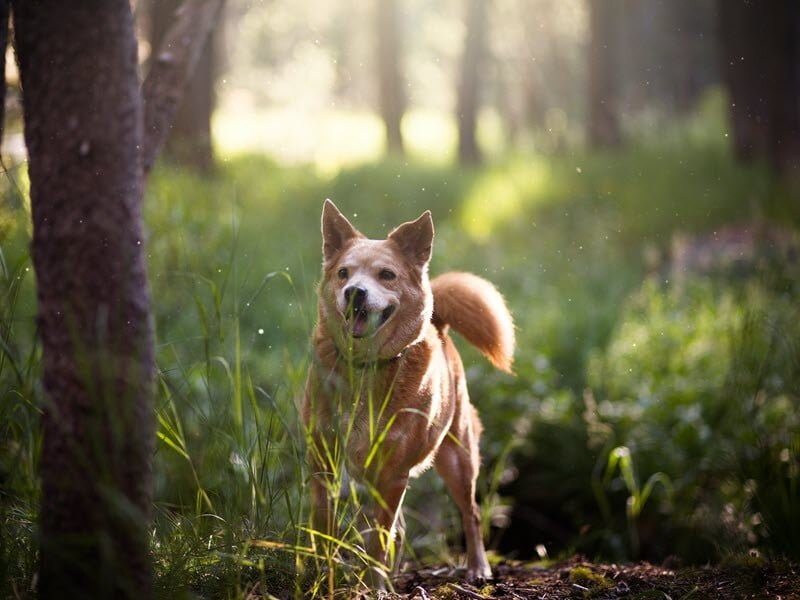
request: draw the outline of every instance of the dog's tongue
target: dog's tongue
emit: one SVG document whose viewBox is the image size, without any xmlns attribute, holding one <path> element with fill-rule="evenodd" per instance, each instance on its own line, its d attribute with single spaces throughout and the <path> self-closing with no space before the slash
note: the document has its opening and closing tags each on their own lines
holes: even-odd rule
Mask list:
<svg viewBox="0 0 800 600">
<path fill-rule="evenodd" d="M 359 337 L 364 336 L 367 332 L 369 324 L 368 312 L 358 312 L 353 321 L 353 337 Z"/>
</svg>

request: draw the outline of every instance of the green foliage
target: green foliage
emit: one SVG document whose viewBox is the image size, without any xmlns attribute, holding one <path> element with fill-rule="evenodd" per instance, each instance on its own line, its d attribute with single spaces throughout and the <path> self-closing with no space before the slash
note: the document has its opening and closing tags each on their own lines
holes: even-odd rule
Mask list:
<svg viewBox="0 0 800 600">
<path fill-rule="evenodd" d="M 750 281 L 741 289 L 721 281 L 693 280 L 683 287 L 662 288 L 650 279 L 633 299 L 606 351 L 596 353 L 589 367 L 589 380 L 601 400 L 596 408 L 596 418 L 607 426 L 610 439 L 627 445 L 644 473 L 664 472 L 674 485 L 675 507 L 661 506 L 659 529 L 679 547 L 688 549 L 696 537 L 706 540 L 706 552 L 763 544 L 791 554 L 798 541 L 797 516 L 788 508 L 796 499 L 797 422 L 800 352 L 795 341 L 800 333 L 800 313 L 789 295 Z"/>
<path fill-rule="evenodd" d="M 513 505 L 527 507 L 531 530 L 516 525 L 500 537 L 500 549 L 520 543 L 624 557 L 677 554 L 694 561 L 751 545 L 788 554 L 800 547 L 798 402 L 800 315 L 793 299 L 800 283 L 797 262 L 781 257 L 748 270 L 672 277 L 667 256 L 674 232 L 704 232 L 741 219 L 798 223 L 783 194 L 762 170 L 734 165 L 721 145 L 676 144 L 666 139 L 619 154 L 518 157 L 475 171 L 395 162 L 368 164 L 327 175 L 310 166 L 284 167 L 251 155 L 228 160 L 211 180 L 160 168 L 150 179 L 146 201 L 147 251 L 157 334 L 158 388 L 158 449 L 156 455 L 156 515 L 153 544 L 160 589 L 166 598 L 192 594 L 239 597 L 253 592 L 287 596 L 312 588 L 320 594 L 360 576 L 358 539 L 345 531 L 335 552 L 323 557 L 309 544 L 304 434 L 297 414 L 308 358 L 308 335 L 314 322 L 320 257 L 319 217 L 322 200 L 330 196 L 363 232 L 375 237 L 431 208 L 437 235 L 431 273 L 463 268 L 488 277 L 504 292 L 517 321 L 516 378 L 498 372 L 462 343 L 472 397 L 484 420 L 484 473 L 480 486 L 484 512 L 495 530 L 506 527 Z M 29 586 L 35 563 L 36 465 L 40 443 L 37 422 L 42 399 L 27 215 L 24 204 L 4 216 L 0 253 L 0 578 L 18 590 Z M 455 562 L 461 522 L 437 476 L 427 474 L 408 491 L 405 552 L 414 559 Z M 653 491 L 655 482 L 670 480 L 675 494 Z M 355 498 L 341 513 L 342 522 L 359 507 Z"/>
</svg>

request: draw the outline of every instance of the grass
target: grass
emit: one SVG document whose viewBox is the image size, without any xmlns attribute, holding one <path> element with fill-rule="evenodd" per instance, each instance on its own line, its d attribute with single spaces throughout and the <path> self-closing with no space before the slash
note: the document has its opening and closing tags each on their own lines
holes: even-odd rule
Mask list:
<svg viewBox="0 0 800 600">
<path fill-rule="evenodd" d="M 735 471 L 722 484 L 722 497 L 743 510 L 761 501 L 763 519 L 795 518 L 797 440 L 778 424 L 797 399 L 766 370 L 756 382 L 731 381 L 729 368 L 711 360 L 715 385 L 702 386 L 707 362 L 694 362 L 694 370 L 664 357 L 677 345 L 696 361 L 737 343 L 747 306 L 763 307 L 774 324 L 791 312 L 789 300 L 778 306 L 763 288 L 738 293 L 699 289 L 694 301 L 673 297 L 658 282 L 675 232 L 707 232 L 731 222 L 777 221 L 797 227 L 800 216 L 763 168 L 734 165 L 721 142 L 689 135 L 647 143 L 616 154 L 512 155 L 481 169 L 462 171 L 441 162 L 359 162 L 362 156 L 304 166 L 285 166 L 258 155 L 226 156 L 216 176 L 201 179 L 162 166 L 151 178 L 146 199 L 147 252 L 157 335 L 158 387 L 158 450 L 156 456 L 156 517 L 152 540 L 160 593 L 165 597 L 276 595 L 327 594 L 362 577 L 366 562 L 357 532 L 346 533 L 350 516 L 361 508 L 356 493 L 348 495 L 338 514 L 344 533 L 321 551 L 308 532 L 306 441 L 295 407 L 303 388 L 316 305 L 314 289 L 320 262 L 319 216 L 323 199 L 330 196 L 361 230 L 375 237 L 430 208 L 437 226 L 432 273 L 465 268 L 493 280 L 505 294 L 518 324 L 517 378 L 497 373 L 470 349 L 463 349 L 472 395 L 485 423 L 482 507 L 493 532 L 505 525 L 513 502 L 539 507 L 553 528 L 537 535 L 553 548 L 588 547 L 615 557 L 630 551 L 628 540 L 665 508 L 632 482 L 608 472 L 604 488 L 612 514 L 603 522 L 591 484 L 613 447 L 627 445 L 642 482 L 663 470 L 677 489 L 707 492 L 718 480 L 692 487 L 680 469 L 704 457 L 690 431 L 672 440 L 674 411 L 648 412 L 651 429 L 637 425 L 636 415 L 650 406 L 640 392 L 642 379 L 620 366 L 652 376 L 653 391 L 674 393 L 671 406 L 698 404 L 712 413 L 722 390 L 763 389 L 787 408 L 769 415 L 755 407 L 761 436 L 785 436 L 767 448 L 762 459 L 780 478 L 747 496 Z M 0 351 L 0 575 L 4 594 L 24 596 L 34 573 L 39 407 L 42 402 L 27 210 L 24 203 L 0 213 Z M 406 501 L 406 555 L 420 561 L 458 562 L 460 520 L 439 479 L 428 473 L 412 485 Z M 679 503 L 666 521 L 672 526 L 704 516 Z M 664 438 L 683 450 L 665 461 L 651 441 Z M 595 430 L 589 428 L 587 386 L 596 395 Z M 648 354 L 629 352 L 632 339 L 650 340 Z M 625 498 L 639 497 L 633 520 L 625 516 Z M 654 322 L 672 337 L 657 346 Z M 232 136 L 246 133 L 232 121 L 221 121 Z M 594 529 L 584 537 L 575 534 L 591 516 Z M 694 322 L 700 324 L 693 338 L 683 335 Z M 720 473 L 709 469 L 692 472 L 697 477 Z"/>
</svg>

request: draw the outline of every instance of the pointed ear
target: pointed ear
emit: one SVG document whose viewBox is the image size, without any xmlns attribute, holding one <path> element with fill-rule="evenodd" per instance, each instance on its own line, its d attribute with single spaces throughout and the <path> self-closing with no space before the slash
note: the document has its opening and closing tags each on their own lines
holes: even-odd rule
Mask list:
<svg viewBox="0 0 800 600">
<path fill-rule="evenodd" d="M 432 217 L 430 211 L 425 211 L 417 220 L 400 225 L 389 234 L 388 239 L 394 241 L 403 253 L 415 266 L 422 267 L 428 263 L 431 257 L 434 232 Z"/>
<path fill-rule="evenodd" d="M 349 240 L 358 237 L 362 237 L 360 233 L 357 231 L 337 208 L 331 200 L 326 199 L 323 205 L 321 226 L 323 243 L 323 256 L 325 261 L 330 260 L 336 253 L 340 251 Z"/>
</svg>

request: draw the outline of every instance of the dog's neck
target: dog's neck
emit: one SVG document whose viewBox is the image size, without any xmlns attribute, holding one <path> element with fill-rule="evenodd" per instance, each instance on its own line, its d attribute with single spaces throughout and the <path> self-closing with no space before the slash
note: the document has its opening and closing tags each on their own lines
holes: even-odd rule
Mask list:
<svg viewBox="0 0 800 600">
<path fill-rule="evenodd" d="M 334 346 L 336 352 L 337 358 L 349 366 L 351 366 L 356 369 L 363 370 L 370 369 L 379 370 L 388 366 L 395 364 L 400 361 L 406 352 L 408 347 L 405 348 L 396 355 L 388 358 L 377 358 L 373 360 L 359 361 L 348 361 L 346 354 L 341 351 L 338 347 Z"/>
</svg>

